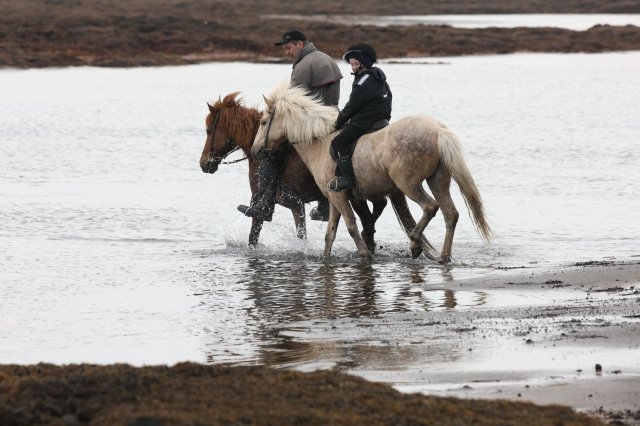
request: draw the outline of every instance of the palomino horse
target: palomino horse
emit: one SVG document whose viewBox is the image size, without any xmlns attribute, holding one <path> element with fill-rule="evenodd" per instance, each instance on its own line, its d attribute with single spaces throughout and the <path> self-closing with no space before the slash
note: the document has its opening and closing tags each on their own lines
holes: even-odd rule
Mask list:
<svg viewBox="0 0 640 426">
<path fill-rule="evenodd" d="M 486 220 L 482 201 L 473 179 L 463 159 L 461 147 L 455 135 L 441 123 L 425 116 L 414 116 L 404 118 L 377 132 L 361 137 L 352 156 L 357 185 L 353 192 L 356 197 L 374 199 L 399 190 L 422 207 L 423 214 L 416 226 L 408 233 L 412 254 L 416 257 L 421 251 L 420 236 L 440 207 L 446 224 L 445 238 L 440 257 L 441 262 L 450 262 L 454 231 L 459 216 L 449 192 L 452 177 L 457 182 L 478 233 L 486 242 L 491 238 L 492 232 Z M 328 152 L 335 129 L 337 110 L 322 105 L 299 88 L 281 84 L 265 101 L 267 108 L 263 113 L 251 153 L 256 156 L 263 150 L 276 149 L 287 141 L 291 143 L 313 175 L 318 185 L 328 197 L 331 207 L 325 242 L 325 256 L 330 255 L 340 216 L 344 217 L 349 232 L 356 244 L 360 256 L 368 258 L 369 252 L 358 231 L 353 212 L 348 201 L 349 191 L 333 192 L 327 190 L 327 182 L 334 177 L 335 163 Z M 425 179 L 436 200 L 427 194 L 423 186 Z"/>
<path fill-rule="evenodd" d="M 239 92 L 234 92 L 217 101 L 212 105 L 208 105 L 209 113 L 206 118 L 207 138 L 199 161 L 202 172 L 214 174 L 220 165 L 229 154 L 239 149 L 243 151 L 249 162 L 249 178 L 252 194 L 256 192 L 257 178 L 257 161 L 249 154 L 260 122 L 261 113 L 256 109 L 244 107 L 241 100 L 237 99 Z M 276 200 L 281 206 L 291 209 L 299 238 L 306 238 L 306 229 L 304 204 L 321 199 L 322 194 L 311 174 L 295 150 L 291 150 L 291 153 L 287 156 L 283 179 L 279 187 Z M 387 200 L 383 197 L 373 201 L 373 214 L 364 200 L 352 200 L 353 206 L 360 217 L 363 226 L 362 237 L 370 251 L 375 251 L 374 233 L 376 221 L 386 206 Z M 404 196 L 392 197 L 392 204 L 399 220 L 407 230 L 412 229 L 415 225 Z M 249 239 L 249 246 L 255 246 L 258 241 L 263 221 L 253 218 Z M 422 237 L 421 242 L 428 258 L 434 250 L 426 239 Z"/>
</svg>

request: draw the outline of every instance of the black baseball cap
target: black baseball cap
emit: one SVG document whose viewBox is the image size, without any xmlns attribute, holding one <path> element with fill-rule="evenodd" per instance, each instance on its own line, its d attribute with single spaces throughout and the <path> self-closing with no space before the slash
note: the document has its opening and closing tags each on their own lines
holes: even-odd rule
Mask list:
<svg viewBox="0 0 640 426">
<path fill-rule="evenodd" d="M 280 46 L 285 44 L 291 41 L 305 41 L 307 40 L 305 34 L 300 31 L 296 29 L 291 29 L 283 34 L 282 39 L 279 41 L 275 42 L 275 46 Z"/>
</svg>

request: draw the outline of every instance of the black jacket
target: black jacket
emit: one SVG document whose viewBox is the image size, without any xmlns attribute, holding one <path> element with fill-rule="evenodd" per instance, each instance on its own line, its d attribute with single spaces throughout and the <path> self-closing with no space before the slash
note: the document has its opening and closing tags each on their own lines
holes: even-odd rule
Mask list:
<svg viewBox="0 0 640 426">
<path fill-rule="evenodd" d="M 392 102 L 392 94 L 383 71 L 375 66 L 360 73 L 355 75 L 349 100 L 345 106 L 340 112 L 336 124 L 336 129 L 340 129 L 349 119 L 351 125 L 367 131 L 376 121 L 383 119 L 389 120 L 391 116 Z"/>
</svg>

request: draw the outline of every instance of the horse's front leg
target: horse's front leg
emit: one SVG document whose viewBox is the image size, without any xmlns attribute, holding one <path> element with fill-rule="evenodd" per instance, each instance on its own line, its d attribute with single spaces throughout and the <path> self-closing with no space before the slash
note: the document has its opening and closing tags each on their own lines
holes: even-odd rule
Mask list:
<svg viewBox="0 0 640 426">
<path fill-rule="evenodd" d="M 276 200 L 279 204 L 291 210 L 295 224 L 297 237 L 301 239 L 306 239 L 307 237 L 304 202 L 299 193 L 291 188 L 287 183 L 282 183 L 280 191 Z"/>
<path fill-rule="evenodd" d="M 338 193 L 329 193 L 329 199 L 330 203 L 335 206 L 344 218 L 345 224 L 349 232 L 357 247 L 359 256 L 363 258 L 370 258 L 371 256 L 367 247 L 359 232 L 354 213 L 346 195 L 343 191 Z"/>
<path fill-rule="evenodd" d="M 259 219 L 255 218 L 252 218 L 252 223 L 249 235 L 249 246 L 253 248 L 257 245 L 260 233 L 263 225 L 263 221 Z"/>
<path fill-rule="evenodd" d="M 375 229 L 375 218 L 372 214 L 369 208 L 366 200 L 359 200 L 353 199 L 351 202 L 354 210 L 359 217 L 363 228 L 361 235 L 371 254 L 375 252 L 375 243 L 374 239 Z"/>
<path fill-rule="evenodd" d="M 300 202 L 299 204 L 294 207 L 291 207 L 291 210 L 296 228 L 296 234 L 299 239 L 307 239 L 305 212 L 304 203 Z"/>
<path fill-rule="evenodd" d="M 332 246 L 335 240 L 340 218 L 340 213 L 336 207 L 331 203 L 330 204 L 329 217 L 325 237 L 325 242 L 324 257 L 326 258 L 331 255 Z"/>
</svg>

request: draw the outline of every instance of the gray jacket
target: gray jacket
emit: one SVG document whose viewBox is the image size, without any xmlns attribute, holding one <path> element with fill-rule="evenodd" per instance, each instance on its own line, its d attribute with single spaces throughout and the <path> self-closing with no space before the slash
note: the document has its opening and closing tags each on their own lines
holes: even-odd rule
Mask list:
<svg viewBox="0 0 640 426">
<path fill-rule="evenodd" d="M 340 93 L 340 80 L 343 76 L 335 62 L 330 56 L 316 49 L 312 42 L 308 42 L 300 52 L 293 64 L 293 68 L 290 83 L 293 85 L 304 87 L 313 95 L 321 95 L 324 105 L 330 105 L 337 106 L 339 101 Z"/>
</svg>

